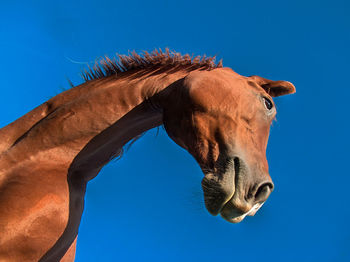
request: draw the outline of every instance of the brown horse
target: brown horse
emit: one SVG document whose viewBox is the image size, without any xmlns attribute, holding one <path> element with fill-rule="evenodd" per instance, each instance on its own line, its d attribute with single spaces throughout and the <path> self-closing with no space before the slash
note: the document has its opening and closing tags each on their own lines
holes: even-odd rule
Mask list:
<svg viewBox="0 0 350 262">
<path fill-rule="evenodd" d="M 219 214 L 229 222 L 240 222 L 247 215 L 253 215 L 265 201 L 273 189 L 273 184 L 270 178 L 265 154 L 271 122 L 277 113 L 271 97 L 294 93 L 296 88 L 289 82 L 268 80 L 257 76 L 243 77 L 229 68 L 222 68 L 222 63 L 214 64 L 214 58 L 194 58 L 167 51 L 157 50 L 140 56 L 135 53 L 112 60 L 105 58 L 84 73 L 85 83 L 62 93 L 51 99 L 9 125 L 0 129 L 0 261 L 73 261 L 78 230 L 83 209 L 86 185 L 111 159 L 121 154 L 123 145 L 149 129 L 163 124 L 169 136 L 179 145 L 189 151 L 205 173 L 202 183 L 206 207 L 212 215 Z"/>
</svg>

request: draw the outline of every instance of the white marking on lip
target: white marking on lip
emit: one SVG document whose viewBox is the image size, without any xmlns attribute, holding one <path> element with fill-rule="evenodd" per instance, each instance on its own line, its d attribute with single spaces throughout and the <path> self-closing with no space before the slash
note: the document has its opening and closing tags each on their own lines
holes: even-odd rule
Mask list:
<svg viewBox="0 0 350 262">
<path fill-rule="evenodd" d="M 225 217 L 221 212 L 221 216 L 226 220 L 232 223 L 236 223 L 240 222 L 247 216 L 254 216 L 256 213 L 261 207 L 264 203 L 264 202 L 262 203 L 258 203 L 253 206 L 249 211 L 239 216 L 231 218 L 229 218 Z"/>
<path fill-rule="evenodd" d="M 261 207 L 264 203 L 264 202 L 262 203 L 257 203 L 244 215 L 254 216 L 255 214 Z"/>
<path fill-rule="evenodd" d="M 238 217 L 234 218 L 233 221 L 238 221 L 238 222 L 243 220 L 246 216 L 254 216 L 255 214 L 261 207 L 264 203 L 264 202 L 262 203 L 258 203 L 256 204 L 247 212 Z"/>
</svg>

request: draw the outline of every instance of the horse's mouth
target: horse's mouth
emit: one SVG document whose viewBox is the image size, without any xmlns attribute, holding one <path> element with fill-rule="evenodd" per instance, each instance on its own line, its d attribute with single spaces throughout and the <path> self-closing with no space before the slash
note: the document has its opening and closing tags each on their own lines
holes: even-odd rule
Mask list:
<svg viewBox="0 0 350 262">
<path fill-rule="evenodd" d="M 231 223 L 237 223 L 242 221 L 247 216 L 254 216 L 256 212 L 260 209 L 263 204 L 267 199 L 273 189 L 273 183 L 267 179 L 250 182 L 250 181 L 243 165 L 239 162 L 238 158 L 234 158 L 234 161 L 230 161 L 231 166 L 227 166 L 224 173 L 215 174 L 214 172 L 205 174 L 205 176 L 202 181 L 202 185 L 205 203 L 207 210 L 214 216 L 220 214 L 222 218 Z"/>
<path fill-rule="evenodd" d="M 232 206 L 228 207 L 225 205 L 220 212 L 221 217 L 227 221 L 233 223 L 238 223 L 242 221 L 246 216 L 254 216 L 264 203 L 264 202 L 260 203 L 256 203 L 248 212 L 244 213 L 243 214 L 240 210 L 233 207 Z"/>
</svg>

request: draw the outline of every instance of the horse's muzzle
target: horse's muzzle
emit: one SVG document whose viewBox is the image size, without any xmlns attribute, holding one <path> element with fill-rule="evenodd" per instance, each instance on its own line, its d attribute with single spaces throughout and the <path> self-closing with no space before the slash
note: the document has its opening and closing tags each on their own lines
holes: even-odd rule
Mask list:
<svg viewBox="0 0 350 262">
<path fill-rule="evenodd" d="M 202 181 L 202 185 L 204 194 L 204 198 L 207 209 L 213 216 L 219 214 L 227 221 L 235 223 L 242 221 L 247 215 L 253 216 L 256 212 L 268 198 L 274 187 L 269 175 L 262 172 L 249 172 L 250 170 L 244 162 L 236 156 L 231 161 L 227 161 L 228 165 L 225 168 L 225 172 L 216 174 L 210 173 L 205 175 L 205 177 Z"/>
<path fill-rule="evenodd" d="M 273 183 L 269 181 L 265 181 L 258 186 L 256 191 L 249 197 L 239 197 L 239 194 L 235 194 L 232 199 L 228 201 L 220 211 L 220 215 L 226 220 L 233 223 L 237 223 L 243 220 L 247 216 L 254 216 L 256 212 L 260 209 L 269 196 L 273 189 Z"/>
</svg>

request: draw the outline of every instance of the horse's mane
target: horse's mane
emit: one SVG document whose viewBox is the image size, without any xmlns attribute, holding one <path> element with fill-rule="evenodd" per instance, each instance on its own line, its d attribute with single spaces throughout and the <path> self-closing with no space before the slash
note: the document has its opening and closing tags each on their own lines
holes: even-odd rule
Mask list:
<svg viewBox="0 0 350 262">
<path fill-rule="evenodd" d="M 110 58 L 107 56 L 95 62 L 95 63 L 91 68 L 90 66 L 82 72 L 82 76 L 85 81 L 99 79 L 110 76 L 136 69 L 154 69 L 155 67 L 164 68 L 171 66 L 173 68 L 192 70 L 200 69 L 209 70 L 222 67 L 222 59 L 217 64 L 215 61 L 216 57 L 198 56 L 195 57 L 188 54 L 182 55 L 179 52 L 171 51 L 167 47 L 164 52 L 160 49 L 156 49 L 150 53 L 145 51 L 140 54 L 138 54 L 134 51 L 127 55 L 116 54 L 116 57 Z"/>
<path fill-rule="evenodd" d="M 223 67 L 221 59 L 217 64 L 215 61 L 216 57 L 198 56 L 195 57 L 188 54 L 182 55 L 178 52 L 170 51 L 167 47 L 164 52 L 160 49 L 156 49 L 150 53 L 145 51 L 140 54 L 138 54 L 134 51 L 126 55 L 116 54 L 116 57 L 110 58 L 106 56 L 101 59 L 96 61 L 92 67 L 90 66 L 82 72 L 82 76 L 85 81 L 87 81 L 99 79 L 133 70 L 145 70 L 166 69 L 170 68 L 176 70 L 182 70 L 184 69 L 190 71 L 198 69 L 209 70 Z M 126 146 L 121 148 L 120 150 L 114 153 L 110 160 L 115 159 L 121 159 L 125 149 L 128 150 L 135 141 L 143 135 L 143 133 L 130 141 Z M 73 87 L 72 82 L 71 85 Z"/>
</svg>

